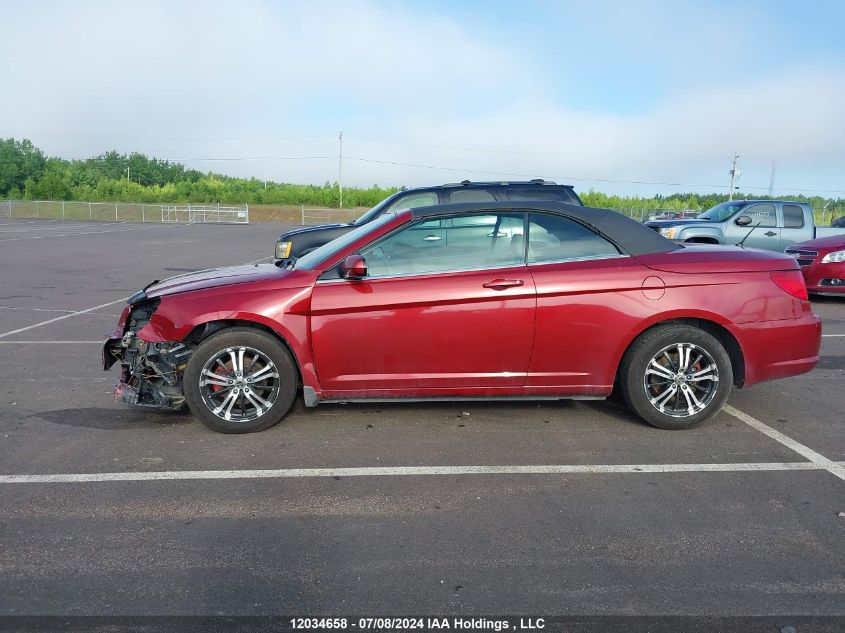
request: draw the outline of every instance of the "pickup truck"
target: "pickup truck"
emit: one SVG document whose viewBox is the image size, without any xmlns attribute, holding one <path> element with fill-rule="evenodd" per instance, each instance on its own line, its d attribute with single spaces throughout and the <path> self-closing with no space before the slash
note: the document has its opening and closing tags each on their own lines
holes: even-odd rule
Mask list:
<svg viewBox="0 0 845 633">
<path fill-rule="evenodd" d="M 718 204 L 694 219 L 680 220 L 650 221 L 645 224 L 662 235 L 677 242 L 734 245 L 740 244 L 750 247 L 782 252 L 795 243 L 833 235 L 845 234 L 845 228 L 824 228 L 815 226 L 812 210 L 809 204 L 799 202 L 776 200 L 735 200 Z"/>
</svg>

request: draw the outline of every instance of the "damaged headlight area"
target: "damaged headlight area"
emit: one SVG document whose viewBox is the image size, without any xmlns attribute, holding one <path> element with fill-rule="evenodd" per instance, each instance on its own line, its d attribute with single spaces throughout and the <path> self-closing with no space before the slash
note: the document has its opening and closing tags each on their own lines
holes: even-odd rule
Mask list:
<svg viewBox="0 0 845 633">
<path fill-rule="evenodd" d="M 181 409 L 185 403 L 182 384 L 182 376 L 194 347 L 184 342 L 172 342 L 152 343 L 144 340 L 137 334 L 150 320 L 159 303 L 158 299 L 139 301 L 131 305 L 122 338 L 107 340 L 104 352 L 104 364 L 109 365 L 118 360 L 121 364 L 121 375 L 114 393 L 115 399 L 127 404 L 169 409 Z"/>
</svg>

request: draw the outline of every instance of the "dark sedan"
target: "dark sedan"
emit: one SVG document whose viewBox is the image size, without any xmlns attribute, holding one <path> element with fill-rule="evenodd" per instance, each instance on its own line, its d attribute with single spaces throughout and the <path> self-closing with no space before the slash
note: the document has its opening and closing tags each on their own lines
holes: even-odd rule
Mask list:
<svg viewBox="0 0 845 633">
<path fill-rule="evenodd" d="M 384 200 L 351 223 L 343 224 L 326 224 L 293 229 L 278 236 L 273 257 L 278 265 L 286 265 L 289 260 L 302 256 L 358 227 L 374 220 L 386 213 L 432 205 L 462 203 L 482 203 L 498 201 L 529 201 L 538 200 L 555 201 L 584 206 L 572 186 L 536 179 L 523 182 L 473 182 L 469 181 L 400 191 Z"/>
</svg>

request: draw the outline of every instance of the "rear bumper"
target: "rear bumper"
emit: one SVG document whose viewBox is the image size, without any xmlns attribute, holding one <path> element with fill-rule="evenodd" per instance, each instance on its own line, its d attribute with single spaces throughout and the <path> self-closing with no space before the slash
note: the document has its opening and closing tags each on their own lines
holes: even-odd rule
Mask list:
<svg viewBox="0 0 845 633">
<path fill-rule="evenodd" d="M 743 324 L 737 327 L 738 338 L 744 354 L 745 364 L 745 378 L 743 386 L 749 386 L 765 381 L 799 375 L 810 371 L 817 365 L 822 329 L 820 317 L 808 310 L 801 318 L 793 320 L 783 320 Z"/>
</svg>

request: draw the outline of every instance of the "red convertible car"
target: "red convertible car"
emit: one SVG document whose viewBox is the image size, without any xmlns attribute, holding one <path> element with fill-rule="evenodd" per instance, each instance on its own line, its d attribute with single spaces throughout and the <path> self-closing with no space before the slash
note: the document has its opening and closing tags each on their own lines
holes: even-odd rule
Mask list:
<svg viewBox="0 0 845 633">
<path fill-rule="evenodd" d="M 619 213 L 552 202 L 515 203 L 511 201 L 427 207 L 387 214 L 280 268 L 269 264 L 213 269 L 155 282 L 133 296 L 103 350 L 105 370 L 119 360 L 122 370 L 115 397 L 131 404 L 165 408 L 189 407 L 210 429 L 232 433 L 259 431 L 281 421 L 301 388 L 306 405 L 364 400 L 488 399 L 602 399 L 616 389 L 635 413 L 652 425 L 669 429 L 687 428 L 718 413 L 733 388 L 810 371 L 817 364 L 821 330 L 820 318 L 812 312 L 799 266 L 793 257 L 766 251 L 704 245 L 680 246 Z"/>
</svg>

